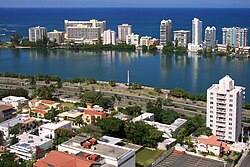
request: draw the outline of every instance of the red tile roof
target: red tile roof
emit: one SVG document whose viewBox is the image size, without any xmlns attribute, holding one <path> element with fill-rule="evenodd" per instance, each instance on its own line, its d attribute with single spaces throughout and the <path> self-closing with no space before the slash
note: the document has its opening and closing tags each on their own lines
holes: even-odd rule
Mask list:
<svg viewBox="0 0 250 167">
<path fill-rule="evenodd" d="M 208 138 L 204 138 L 200 137 L 198 139 L 199 142 L 204 144 L 207 145 L 221 147 L 223 150 L 224 151 L 226 152 L 229 151 L 229 146 L 226 146 L 228 145 L 224 142 L 220 141 L 218 141 L 218 137 L 214 135 L 210 136 Z"/>
<path fill-rule="evenodd" d="M 96 164 L 96 165 L 101 163 L 85 159 L 84 158 L 73 155 L 58 151 L 51 151 L 46 157 L 37 161 L 34 165 L 34 167 L 49 167 L 47 166 L 52 165 L 55 167 L 91 167 L 91 165 Z"/>
<path fill-rule="evenodd" d="M 32 99 L 30 100 L 28 101 L 30 102 L 34 102 L 38 99 Z"/>
<path fill-rule="evenodd" d="M 49 109 L 49 106 L 43 105 L 38 105 L 40 106 L 35 107 L 36 109 L 45 110 Z"/>
<path fill-rule="evenodd" d="M 23 109 L 29 109 L 31 108 L 27 105 L 23 106 Z"/>
<path fill-rule="evenodd" d="M 43 110 L 37 109 L 33 109 L 30 111 L 43 114 L 47 114 L 47 112 Z"/>
<path fill-rule="evenodd" d="M 57 102 L 50 100 L 41 100 L 41 103 L 47 104 L 51 104 L 49 105 L 54 104 Z"/>
<path fill-rule="evenodd" d="M 97 115 L 101 115 L 101 117 L 104 113 L 105 112 L 100 112 L 93 110 L 85 110 L 84 113 L 88 115 L 94 116 Z"/>
<path fill-rule="evenodd" d="M 0 107 L 0 111 L 4 111 L 8 110 L 13 109 L 13 106 L 9 104 L 5 104 L 7 105 L 1 105 Z"/>
<path fill-rule="evenodd" d="M 25 125 L 36 120 L 37 119 L 31 117 L 29 118 L 25 121 L 21 124 L 24 125 Z"/>
</svg>

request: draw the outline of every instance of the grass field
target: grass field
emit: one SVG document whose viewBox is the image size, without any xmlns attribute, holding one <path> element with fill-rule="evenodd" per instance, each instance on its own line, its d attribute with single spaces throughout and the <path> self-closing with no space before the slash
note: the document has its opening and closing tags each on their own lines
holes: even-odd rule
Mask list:
<svg viewBox="0 0 250 167">
<path fill-rule="evenodd" d="M 75 108 L 76 108 L 73 103 L 63 102 L 63 104 L 67 106 L 69 109 L 70 110 L 74 109 Z"/>
<path fill-rule="evenodd" d="M 164 151 L 160 150 L 150 150 L 146 148 L 143 149 L 139 152 L 136 154 L 136 166 L 139 167 L 148 167 L 151 163 L 155 161 L 161 156 Z"/>
</svg>

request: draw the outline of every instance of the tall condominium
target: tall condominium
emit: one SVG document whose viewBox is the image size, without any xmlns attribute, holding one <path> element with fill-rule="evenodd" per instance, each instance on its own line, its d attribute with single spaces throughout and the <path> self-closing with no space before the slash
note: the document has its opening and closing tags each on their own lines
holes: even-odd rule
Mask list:
<svg viewBox="0 0 250 167">
<path fill-rule="evenodd" d="M 231 28 L 222 28 L 223 35 L 222 40 L 222 44 L 231 46 L 232 47 L 242 47 L 247 46 L 247 36 L 248 30 L 247 28 L 233 27 Z"/>
<path fill-rule="evenodd" d="M 170 20 L 162 20 L 160 24 L 160 45 L 166 46 L 167 43 L 172 42 L 172 20 L 168 19 Z"/>
<path fill-rule="evenodd" d="M 118 25 L 118 38 L 119 42 L 124 43 L 126 42 L 126 37 L 127 35 L 131 35 L 132 31 L 132 26 L 128 24 L 121 24 L 123 25 Z"/>
<path fill-rule="evenodd" d="M 192 21 L 192 44 L 194 45 L 198 45 L 202 44 L 202 21 L 198 20 L 200 19 L 194 18 Z"/>
<path fill-rule="evenodd" d="M 47 29 L 48 28 L 44 27 L 36 26 L 38 27 L 33 27 L 29 28 L 29 41 L 33 42 L 37 42 L 35 41 L 40 40 L 44 38 L 45 37 L 47 37 Z"/>
<path fill-rule="evenodd" d="M 217 44 L 216 37 L 216 29 L 213 25 L 213 27 L 209 27 L 209 25 L 205 30 L 205 43 L 206 47 L 209 47 L 213 49 L 215 48 Z"/>
<path fill-rule="evenodd" d="M 64 32 L 55 30 L 53 32 L 49 32 L 48 31 L 47 36 L 49 40 L 57 43 L 60 44 L 64 42 Z"/>
<path fill-rule="evenodd" d="M 116 45 L 116 32 L 109 29 L 109 30 L 104 31 L 103 34 L 103 44 L 106 45 L 110 44 L 115 45 Z"/>
<path fill-rule="evenodd" d="M 233 142 L 237 142 L 239 137 L 241 133 L 242 115 L 242 104 L 244 97 L 245 92 L 245 88 L 240 86 L 235 86 L 234 81 L 228 76 L 223 77 L 225 78 L 220 79 L 219 84 L 213 84 L 207 91 L 207 107 L 206 122 L 206 126 L 212 129 L 212 133 L 217 136 L 221 140 Z"/>
<path fill-rule="evenodd" d="M 133 34 L 127 35 L 126 36 L 126 44 L 131 45 L 139 45 L 139 41 L 140 37 L 138 34 L 131 33 Z"/>
<path fill-rule="evenodd" d="M 100 42 L 101 38 L 101 34 L 103 33 L 106 28 L 106 21 L 91 20 L 89 21 L 70 21 L 66 20 L 64 21 L 65 27 L 65 40 L 69 41 L 73 41 L 77 43 L 86 43 L 84 42 L 93 43 Z"/>
<path fill-rule="evenodd" d="M 174 39 L 176 43 L 177 41 L 177 45 L 180 46 L 184 47 L 188 47 L 188 43 L 190 43 L 190 31 L 180 30 L 176 31 L 174 31 Z"/>
</svg>

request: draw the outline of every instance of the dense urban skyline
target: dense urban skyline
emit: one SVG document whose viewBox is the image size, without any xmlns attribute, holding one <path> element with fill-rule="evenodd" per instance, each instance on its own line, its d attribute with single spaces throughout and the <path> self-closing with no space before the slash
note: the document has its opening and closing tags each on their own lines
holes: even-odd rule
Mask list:
<svg viewBox="0 0 250 167">
<path fill-rule="evenodd" d="M 41 1 L 37 0 L 24 0 L 20 2 L 19 0 L 2 0 L 1 5 L 1 7 L 167 7 L 174 7 L 179 8 L 177 7 L 200 8 L 236 8 L 234 7 L 241 8 L 245 8 L 250 6 L 250 1 L 246 0 L 238 0 L 240 1 L 232 0 L 207 0 L 203 1 L 195 0 L 188 1 L 184 0 L 177 0 L 179 1 L 171 0 L 166 1 L 162 0 L 155 0 L 152 4 L 152 1 L 148 0 L 139 0 L 135 1 L 131 0 L 124 1 L 110 0 L 104 0 L 106 1 L 100 0 L 52 0 L 54 1 L 49 0 L 45 0 Z"/>
</svg>

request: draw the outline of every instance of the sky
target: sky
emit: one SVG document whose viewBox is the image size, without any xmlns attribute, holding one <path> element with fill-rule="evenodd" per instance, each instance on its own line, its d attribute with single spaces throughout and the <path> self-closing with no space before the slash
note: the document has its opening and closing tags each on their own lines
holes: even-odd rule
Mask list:
<svg viewBox="0 0 250 167">
<path fill-rule="evenodd" d="M 0 7 L 167 7 L 165 8 L 171 7 L 175 7 L 186 8 L 184 7 L 193 8 L 250 8 L 250 0 L 0 0 Z"/>
</svg>

